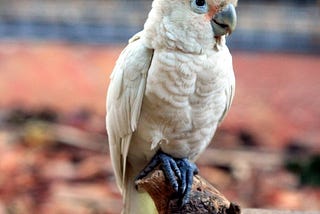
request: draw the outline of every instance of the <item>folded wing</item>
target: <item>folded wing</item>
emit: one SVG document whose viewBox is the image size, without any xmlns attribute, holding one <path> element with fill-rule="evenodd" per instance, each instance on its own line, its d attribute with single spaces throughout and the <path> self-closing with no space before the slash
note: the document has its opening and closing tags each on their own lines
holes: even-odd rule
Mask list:
<svg viewBox="0 0 320 214">
<path fill-rule="evenodd" d="M 127 47 L 123 51 L 119 57 L 110 78 L 110 83 L 107 96 L 107 115 L 106 119 L 107 129 L 111 158 L 115 173 L 118 186 L 122 189 L 125 176 L 126 160 L 130 144 L 132 134 L 136 129 L 140 114 L 141 107 L 146 85 L 146 80 L 149 68 L 151 64 L 153 54 L 153 50 L 145 47 L 142 43 L 138 33 L 130 41 Z"/>
</svg>

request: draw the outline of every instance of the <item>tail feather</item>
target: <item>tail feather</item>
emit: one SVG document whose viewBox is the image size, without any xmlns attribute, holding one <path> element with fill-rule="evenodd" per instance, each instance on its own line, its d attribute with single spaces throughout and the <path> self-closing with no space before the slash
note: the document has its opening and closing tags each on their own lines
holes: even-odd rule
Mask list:
<svg viewBox="0 0 320 214">
<path fill-rule="evenodd" d="M 133 172 L 127 168 L 126 176 L 126 180 L 124 185 L 123 194 L 124 210 L 123 208 L 122 214 L 156 214 L 158 213 L 155 206 L 153 201 L 149 195 L 145 192 L 138 192 L 135 186 L 135 179 L 136 173 Z"/>
</svg>

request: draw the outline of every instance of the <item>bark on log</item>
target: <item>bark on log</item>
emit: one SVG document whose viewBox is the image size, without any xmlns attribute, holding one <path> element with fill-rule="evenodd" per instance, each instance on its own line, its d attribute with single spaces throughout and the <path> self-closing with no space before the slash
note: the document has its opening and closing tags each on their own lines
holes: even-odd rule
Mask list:
<svg viewBox="0 0 320 214">
<path fill-rule="evenodd" d="M 228 214 L 240 214 L 241 212 L 240 207 L 234 203 L 230 203 L 220 192 L 199 175 L 194 176 L 192 189 L 190 195 L 190 200 L 184 207 L 180 207 L 178 203 L 179 199 L 176 193 L 169 183 L 166 180 L 165 176 L 161 170 L 155 170 L 151 176 L 143 179 L 136 182 L 139 191 L 147 191 L 155 203 L 158 210 L 159 214 L 189 214 L 193 213 Z"/>
</svg>

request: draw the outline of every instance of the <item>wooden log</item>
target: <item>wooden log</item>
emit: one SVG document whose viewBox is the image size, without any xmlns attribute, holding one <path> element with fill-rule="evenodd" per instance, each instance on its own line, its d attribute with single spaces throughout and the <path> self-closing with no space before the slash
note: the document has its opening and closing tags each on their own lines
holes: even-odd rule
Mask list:
<svg viewBox="0 0 320 214">
<path fill-rule="evenodd" d="M 151 176 L 143 179 L 136 182 L 139 191 L 146 191 L 151 197 L 155 203 L 159 214 L 189 214 L 193 213 L 228 214 L 240 214 L 241 212 L 240 207 L 234 203 L 230 203 L 220 192 L 199 175 L 194 176 L 192 189 L 190 195 L 190 200 L 187 204 L 182 207 L 179 206 L 179 199 L 177 194 L 171 186 L 167 181 L 162 171 L 160 170 L 155 170 Z"/>
</svg>

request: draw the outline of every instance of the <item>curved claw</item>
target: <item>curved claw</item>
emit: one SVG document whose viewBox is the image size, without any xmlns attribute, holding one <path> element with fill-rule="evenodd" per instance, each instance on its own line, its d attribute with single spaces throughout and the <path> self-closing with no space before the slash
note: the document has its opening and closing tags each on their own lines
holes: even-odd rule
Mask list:
<svg viewBox="0 0 320 214">
<path fill-rule="evenodd" d="M 198 173 L 198 169 L 194 163 L 190 162 L 189 161 L 189 160 L 185 158 L 177 161 L 179 169 L 180 169 L 181 173 L 181 184 L 179 189 L 179 193 L 181 196 L 181 206 L 185 205 L 189 200 L 190 193 L 192 188 L 193 180 L 193 176 Z"/>
</svg>

